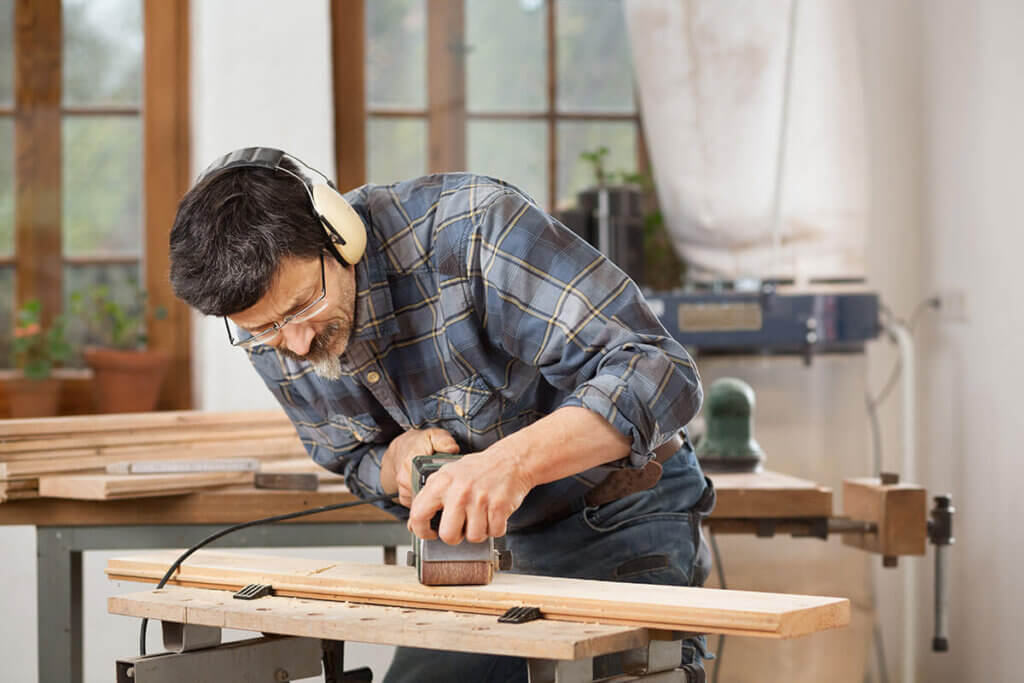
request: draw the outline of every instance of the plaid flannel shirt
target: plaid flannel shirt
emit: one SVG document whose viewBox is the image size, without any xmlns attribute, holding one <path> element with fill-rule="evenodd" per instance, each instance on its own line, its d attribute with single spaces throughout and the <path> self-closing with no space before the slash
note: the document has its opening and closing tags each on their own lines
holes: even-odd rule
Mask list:
<svg viewBox="0 0 1024 683">
<path fill-rule="evenodd" d="M 636 286 L 623 272 L 513 186 L 492 178 L 468 174 L 439 174 L 390 185 L 366 185 L 345 195 L 368 227 L 366 256 L 356 266 L 356 309 L 351 341 L 342 358 L 343 377 L 332 382 L 315 375 L 308 363 L 287 360 L 266 344 L 250 351 L 251 362 L 290 417 L 311 457 L 325 468 L 343 474 L 350 489 L 362 497 L 380 494 L 380 461 L 391 439 L 410 429 L 440 427 L 453 434 L 463 453 L 478 451 L 563 406 L 581 406 L 600 414 L 631 441 L 631 454 L 624 460 L 535 488 L 510 520 L 510 530 L 534 524 L 567 496 L 578 496 L 617 467 L 643 467 L 656 447 L 680 431 L 698 411 L 702 398 L 699 376 L 690 356 L 664 329 Z M 380 505 L 402 519 L 409 512 L 397 503 Z"/>
</svg>

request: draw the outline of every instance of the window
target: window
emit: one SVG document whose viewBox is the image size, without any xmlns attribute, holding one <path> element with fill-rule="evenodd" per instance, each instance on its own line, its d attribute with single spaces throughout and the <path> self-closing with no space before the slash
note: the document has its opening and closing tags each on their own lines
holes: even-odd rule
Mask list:
<svg viewBox="0 0 1024 683">
<path fill-rule="evenodd" d="M 490 0 L 376 0 L 365 3 L 366 181 L 387 182 L 436 171 L 468 170 L 497 176 L 516 184 L 549 209 L 573 204 L 575 193 L 594 182 L 593 169 L 579 158 L 581 152 L 608 147 L 607 170 L 631 172 L 642 166 L 642 149 L 622 0 L 524 0 L 501 2 Z"/>
<path fill-rule="evenodd" d="M 66 308 L 71 293 L 102 283 L 132 302 L 135 288 L 148 290 L 151 301 L 170 310 L 167 320 L 150 323 L 150 345 L 172 352 L 176 382 L 165 389 L 160 407 L 188 407 L 188 316 L 184 306 L 174 300 L 166 276 L 166 243 L 177 200 L 188 186 L 187 129 L 187 0 L 0 0 L 0 327 L 12 330 L 12 313 L 19 302 L 40 298 L 46 320 Z M 62 412 L 89 412 L 87 377 L 63 401 Z M 0 367 L 9 367 L 9 333 L 0 336 Z"/>
</svg>

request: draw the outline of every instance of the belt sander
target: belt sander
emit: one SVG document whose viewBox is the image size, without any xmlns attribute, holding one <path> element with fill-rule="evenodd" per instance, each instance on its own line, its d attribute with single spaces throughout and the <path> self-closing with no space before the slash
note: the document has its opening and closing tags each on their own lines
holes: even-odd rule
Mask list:
<svg viewBox="0 0 1024 683">
<path fill-rule="evenodd" d="M 496 550 L 493 537 L 477 544 L 465 540 L 455 545 L 450 545 L 439 539 L 421 539 L 412 534 L 412 550 L 409 554 L 408 565 L 417 567 L 417 575 L 421 584 L 434 586 L 453 585 L 485 585 L 491 582 L 494 570 L 511 568 L 511 552 Z M 446 464 L 462 456 L 455 454 L 435 454 L 413 457 L 411 470 L 413 497 L 424 486 L 428 478 Z M 431 521 L 430 527 L 436 531 L 439 526 L 442 511 L 438 511 Z"/>
</svg>

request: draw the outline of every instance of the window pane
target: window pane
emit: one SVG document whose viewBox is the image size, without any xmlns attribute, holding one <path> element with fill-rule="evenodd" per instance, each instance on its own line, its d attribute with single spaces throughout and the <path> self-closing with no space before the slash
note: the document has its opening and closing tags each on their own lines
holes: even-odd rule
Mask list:
<svg viewBox="0 0 1024 683">
<path fill-rule="evenodd" d="M 532 197 L 539 205 L 545 206 L 548 200 L 547 191 L 548 176 L 547 153 L 547 123 L 540 121 L 508 121 L 474 120 L 467 123 L 467 151 L 468 167 L 472 172 L 493 176 L 515 185 Z"/>
<path fill-rule="evenodd" d="M 14 189 L 13 166 L 14 162 L 13 143 L 13 121 L 11 117 L 0 116 L 0 255 L 10 255 L 14 249 Z"/>
<path fill-rule="evenodd" d="M 65 311 L 70 311 L 70 297 L 72 293 L 78 292 L 87 297 L 93 287 L 102 285 L 108 286 L 113 300 L 122 306 L 130 316 L 139 313 L 139 303 L 136 294 L 140 286 L 141 276 L 140 267 L 137 263 L 98 264 L 64 264 L 63 283 L 63 305 Z M 77 355 L 86 345 L 99 343 L 103 340 L 91 333 L 81 320 L 71 319 L 67 330 L 70 342 Z M 69 365 L 82 366 L 81 357 L 76 357 Z"/>
<path fill-rule="evenodd" d="M 367 166 L 368 182 L 386 184 L 423 175 L 426 171 L 426 135 L 427 129 L 425 120 L 416 118 L 402 119 L 389 119 L 370 117 L 367 123 Z"/>
<path fill-rule="evenodd" d="M 635 111 L 631 60 L 624 15 L 621 0 L 558 0 L 556 6 L 558 94 L 557 92 L 558 111 L 631 112 Z"/>
<path fill-rule="evenodd" d="M 366 75 L 367 107 L 372 108 L 399 108 L 426 109 L 425 73 L 426 69 L 426 21 L 425 0 L 374 0 L 366 3 Z"/>
<path fill-rule="evenodd" d="M 63 32 L 63 102 L 67 106 L 105 105 L 138 106 L 141 102 L 142 62 L 143 41 L 141 0 L 63 0 L 62 18 Z"/>
<path fill-rule="evenodd" d="M 558 154 L 557 205 L 561 207 L 575 205 L 575 193 L 595 184 L 596 180 L 592 164 L 579 158 L 581 153 L 595 151 L 602 146 L 607 147 L 609 151 L 604 160 L 605 173 L 611 175 L 610 182 L 618 182 L 622 173 L 634 173 L 636 169 L 636 124 L 629 122 L 561 122 L 558 126 Z"/>
<path fill-rule="evenodd" d="M 14 0 L 0 0 L 0 106 L 10 106 L 13 101 L 13 9 Z"/>
<path fill-rule="evenodd" d="M 7 368 L 13 366 L 11 356 L 11 341 L 14 322 L 13 317 L 14 295 L 14 266 L 0 266 L 0 331 L 0 367 Z"/>
<path fill-rule="evenodd" d="M 547 109 L 547 68 L 546 13 L 543 2 L 496 2 L 492 0 L 466 0 L 466 41 L 468 50 L 466 60 L 467 94 L 467 109 L 474 112 L 513 111 L 541 111 Z"/>
<path fill-rule="evenodd" d="M 91 256 L 111 253 L 136 255 L 141 253 L 142 220 L 141 215 L 142 191 L 141 125 L 137 117 L 111 116 L 76 116 L 63 120 L 63 243 L 65 255 Z"/>
</svg>

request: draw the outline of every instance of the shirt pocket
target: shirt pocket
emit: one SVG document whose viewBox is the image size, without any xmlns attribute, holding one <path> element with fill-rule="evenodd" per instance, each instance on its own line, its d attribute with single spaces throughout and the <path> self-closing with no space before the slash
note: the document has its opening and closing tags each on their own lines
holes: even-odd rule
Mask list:
<svg viewBox="0 0 1024 683">
<path fill-rule="evenodd" d="M 471 433 L 480 433 L 493 427 L 500 410 L 500 402 L 494 391 L 478 373 L 460 382 L 444 388 L 428 396 L 424 404 L 424 413 L 430 423 L 460 427 L 458 432 L 467 436 Z"/>
<path fill-rule="evenodd" d="M 353 416 L 336 413 L 329 416 L 329 427 L 335 432 L 333 442 L 338 443 L 349 443 L 353 442 L 364 443 L 376 443 L 381 433 L 381 428 L 369 413 Z"/>
</svg>

